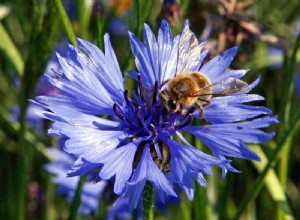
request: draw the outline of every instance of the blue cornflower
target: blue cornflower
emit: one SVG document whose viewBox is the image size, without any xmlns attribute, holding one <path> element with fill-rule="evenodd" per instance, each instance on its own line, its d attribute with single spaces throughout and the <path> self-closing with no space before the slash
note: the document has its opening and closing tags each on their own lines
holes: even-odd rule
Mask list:
<svg viewBox="0 0 300 220">
<path fill-rule="evenodd" d="M 39 106 L 35 105 L 29 105 L 26 112 L 26 117 L 27 125 L 34 128 L 37 132 L 37 133 L 41 133 L 43 131 L 44 125 L 44 121 L 38 116 L 40 111 L 44 109 Z M 52 86 L 44 75 L 42 75 L 39 80 L 37 84 L 37 86 L 35 94 L 39 96 L 40 95 L 48 95 L 57 94 L 61 92 L 55 88 Z M 60 66 L 58 65 L 58 61 L 56 56 L 53 53 L 49 61 L 45 70 L 45 73 L 51 75 L 54 77 L 56 76 L 51 74 L 53 74 L 53 70 L 57 71 L 60 70 Z M 12 120 L 17 121 L 19 121 L 20 113 L 20 106 L 16 105 L 12 107 L 10 111 Z M 63 43 L 62 43 L 57 46 L 56 46 L 55 50 L 60 52 L 60 53 L 64 54 L 66 47 L 68 46 L 67 41 L 63 41 Z M 19 88 L 20 86 L 19 78 L 15 78 L 16 80 L 16 87 Z"/>
<path fill-rule="evenodd" d="M 40 107 L 39 107 L 35 105 L 29 105 L 26 112 L 26 121 L 28 126 L 34 128 L 39 134 L 42 130 L 44 125 L 43 121 L 39 116 L 38 118 L 38 114 L 41 110 Z M 10 109 L 11 119 L 14 121 L 19 121 L 20 119 L 20 107 L 19 105 L 15 105 Z"/>
<path fill-rule="evenodd" d="M 44 75 L 48 75 L 52 77 L 56 77 L 55 71 L 56 72 L 60 71 L 61 67 L 60 67 L 56 53 L 58 53 L 64 56 L 67 55 L 66 52 L 68 47 L 68 43 L 66 39 L 63 39 L 63 41 L 55 47 L 54 51 L 51 56 L 48 62 L 44 72 L 45 74 L 41 76 L 37 84 L 36 92 L 36 96 L 47 95 L 56 94 L 60 93 L 60 91 L 50 84 L 46 76 Z"/>
<path fill-rule="evenodd" d="M 50 155 L 53 159 L 53 161 L 45 165 L 45 169 L 49 172 L 55 176 L 52 179 L 53 182 L 58 185 L 57 193 L 60 195 L 66 195 L 68 201 L 73 201 L 80 177 L 77 176 L 73 177 L 67 177 L 66 175 L 67 171 L 71 168 L 75 161 L 73 157 L 66 153 L 58 149 L 54 148 L 50 148 L 49 151 Z M 102 181 L 94 185 L 94 180 L 90 178 L 84 183 L 81 195 L 81 205 L 78 210 L 80 215 L 87 215 L 92 212 L 96 212 L 99 206 L 99 202 L 102 194 L 108 182 Z"/>
<path fill-rule="evenodd" d="M 176 184 L 192 199 L 193 197 L 193 179 L 201 185 L 206 185 L 204 176 L 212 173 L 211 166 L 220 167 L 225 173 L 229 170 L 235 172 L 227 157 L 237 157 L 247 159 L 260 159 L 257 155 L 247 147 L 245 143 L 261 143 L 273 137 L 274 133 L 266 133 L 259 129 L 277 122 L 277 118 L 267 117 L 251 119 L 263 114 L 272 114 L 268 108 L 245 105 L 245 103 L 264 99 L 260 96 L 246 94 L 259 83 L 259 79 L 249 85 L 240 80 L 248 70 L 227 70 L 237 51 L 236 47 L 229 49 L 222 54 L 203 64 L 208 51 L 200 52 L 205 43 L 198 45 L 187 24 L 181 34 L 173 38 L 169 24 L 163 21 L 158 33 L 157 40 L 148 26 L 144 25 L 144 45 L 133 33 L 128 34 L 138 71 L 129 71 L 138 83 L 137 92 L 133 91 L 131 99 L 123 83 L 123 77 L 110 42 L 108 34 L 104 36 L 105 54 L 94 45 L 78 38 L 79 49 L 69 45 L 68 56 L 57 55 L 61 70 L 55 72 L 55 77 L 47 75 L 49 82 L 61 91 L 62 95 L 40 96 L 33 102 L 49 110 L 40 114 L 54 122 L 49 134 L 59 136 L 66 152 L 76 155 L 77 159 L 69 173 L 70 176 L 88 173 L 96 167 L 100 168 L 99 179 L 104 180 L 114 179 L 114 192 L 120 196 L 120 201 L 127 200 L 131 209 L 136 207 L 146 182 L 151 182 L 154 187 L 161 202 L 165 202 L 169 197 L 177 197 Z M 208 84 L 208 93 L 220 93 L 229 88 L 244 85 L 231 95 L 211 98 L 211 94 L 202 94 L 204 98 L 200 100 L 201 109 L 178 107 L 183 108 L 182 112 L 168 111 L 161 98 L 168 88 L 168 82 L 178 74 L 200 71 Z M 213 155 L 204 154 L 186 141 L 182 133 L 186 132 L 193 134 L 209 147 Z M 191 126 L 192 121 L 198 121 L 204 119 L 205 125 Z"/>
<path fill-rule="evenodd" d="M 298 72 L 297 72 L 294 77 L 294 85 L 296 93 L 298 96 L 299 98 L 300 96 L 300 73 Z"/>
<path fill-rule="evenodd" d="M 49 148 L 48 150 L 49 156 L 53 161 L 45 165 L 45 169 L 50 173 L 54 175 L 52 179 L 53 183 L 57 184 L 57 195 L 66 195 L 66 199 L 70 202 L 73 201 L 78 186 L 79 178 L 81 178 L 77 176 L 71 177 L 67 177 L 66 173 L 70 170 L 75 161 L 74 157 L 59 149 L 55 148 Z M 110 192 L 111 190 L 109 186 L 112 183 L 105 181 L 95 183 L 95 172 L 92 172 L 86 179 L 83 185 L 80 201 L 81 201 L 81 205 L 78 211 L 81 216 L 84 216 L 93 213 L 97 212 L 99 207 L 99 203 L 104 195 L 106 200 L 113 200 L 113 193 Z M 132 213 L 126 200 L 122 199 L 109 208 L 107 214 L 106 219 L 123 219 L 132 217 Z M 142 206 L 140 205 L 138 209 L 138 219 L 142 219 Z"/>
<path fill-rule="evenodd" d="M 176 0 L 165 0 L 162 2 L 167 3 L 171 3 L 172 4 L 176 3 Z"/>
<path fill-rule="evenodd" d="M 106 217 L 107 220 L 122 219 L 128 219 L 132 217 L 132 211 L 129 206 L 128 203 L 127 199 L 123 198 L 119 199 L 118 199 L 109 210 L 109 211 Z M 142 220 L 143 218 L 142 207 L 142 203 L 139 203 L 138 207 L 137 208 L 137 215 L 135 219 Z"/>
<path fill-rule="evenodd" d="M 110 32 L 116 36 L 127 36 L 128 28 L 128 24 L 123 20 L 119 18 L 114 18 L 111 20 L 110 27 Z"/>
<path fill-rule="evenodd" d="M 272 46 L 274 47 L 268 47 L 267 50 L 268 60 L 271 68 L 277 69 L 281 69 L 283 65 L 284 53 L 283 49 L 279 48 L 280 47 L 276 47 Z"/>
</svg>

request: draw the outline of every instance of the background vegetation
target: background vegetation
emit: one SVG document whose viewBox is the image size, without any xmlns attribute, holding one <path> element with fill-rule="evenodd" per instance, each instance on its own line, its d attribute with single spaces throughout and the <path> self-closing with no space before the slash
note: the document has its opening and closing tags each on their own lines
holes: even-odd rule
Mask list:
<svg viewBox="0 0 300 220">
<path fill-rule="evenodd" d="M 179 205 L 170 205 L 168 214 L 157 212 L 156 219 L 300 219 L 300 140 L 299 136 L 300 114 L 300 80 L 298 80 L 299 60 L 300 1 L 296 0 L 236 1 L 232 0 L 193 0 L 189 1 L 131 0 L 68 0 L 0 0 L 0 158 L 0 219 L 68 219 L 70 205 L 63 196 L 57 196 L 55 192 L 56 186 L 51 181 L 51 175 L 45 171 L 44 165 L 50 161 L 47 149 L 51 146 L 56 146 L 56 140 L 47 136 L 48 123 L 44 123 L 42 128 L 37 126 L 26 113 L 29 105 L 28 99 L 35 97 L 38 83 L 56 46 L 68 38 L 70 43 L 75 44 L 75 36 L 88 40 L 103 48 L 103 34 L 109 32 L 122 70 L 126 76 L 126 70 L 134 68 L 133 56 L 129 53 L 130 49 L 126 30 L 130 30 L 141 38 L 143 23 L 148 23 L 154 30 L 158 29 L 162 18 L 167 19 L 172 25 L 174 34 L 178 34 L 186 18 L 190 20 L 191 28 L 197 35 L 200 41 L 206 40 L 211 51 L 211 57 L 222 51 L 235 45 L 239 45 L 239 51 L 232 67 L 242 69 L 252 69 L 244 81 L 251 82 L 261 74 L 262 81 L 253 92 L 265 96 L 267 101 L 258 104 L 267 106 L 279 117 L 280 123 L 269 130 L 276 130 L 277 135 L 273 140 L 260 146 L 250 145 L 263 159 L 260 163 L 235 159 L 232 164 L 243 173 L 229 173 L 223 180 L 219 170 L 215 170 L 214 175 L 209 177 L 207 187 L 195 186 L 195 200 L 190 202 L 184 195 Z M 97 213 L 81 218 L 94 219 L 101 219 L 109 209 L 111 202 L 103 201 Z M 201 143 L 194 143 L 200 148 Z"/>
</svg>

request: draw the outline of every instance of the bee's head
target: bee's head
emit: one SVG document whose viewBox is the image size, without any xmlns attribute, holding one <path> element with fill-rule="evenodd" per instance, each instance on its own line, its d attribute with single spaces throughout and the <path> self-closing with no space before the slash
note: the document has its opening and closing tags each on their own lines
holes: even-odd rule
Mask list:
<svg viewBox="0 0 300 220">
<path fill-rule="evenodd" d="M 169 111 L 172 112 L 177 112 L 178 108 L 178 102 L 177 101 L 173 99 L 169 99 L 168 102 Z"/>
<path fill-rule="evenodd" d="M 171 94 L 166 90 L 165 90 L 161 92 L 159 98 L 160 96 L 160 101 L 163 108 L 167 110 L 169 112 L 175 113 L 179 111 L 180 109 L 180 103 L 178 102 L 176 97 L 173 97 L 175 96 Z"/>
</svg>

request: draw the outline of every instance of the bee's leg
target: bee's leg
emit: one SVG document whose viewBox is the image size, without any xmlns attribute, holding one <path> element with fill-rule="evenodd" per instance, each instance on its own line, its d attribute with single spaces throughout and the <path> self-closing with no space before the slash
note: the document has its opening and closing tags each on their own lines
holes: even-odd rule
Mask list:
<svg viewBox="0 0 300 220">
<path fill-rule="evenodd" d="M 199 102 L 200 100 L 201 105 L 204 107 L 209 105 L 210 104 L 210 100 L 202 99 L 199 97 L 197 102 Z M 201 103 L 202 102 L 206 103 L 205 104 Z"/>
<path fill-rule="evenodd" d="M 180 106 L 176 113 L 180 115 L 182 115 L 186 114 L 186 108 L 182 105 L 184 104 L 180 103 Z"/>
<path fill-rule="evenodd" d="M 199 109 L 200 113 L 200 119 L 203 123 L 204 125 L 208 125 L 208 121 L 205 119 L 204 114 L 204 107 L 202 102 L 203 101 L 199 99 L 200 100 L 198 100 L 195 102 L 195 106 Z M 208 102 L 210 101 L 205 100 L 206 103 L 206 101 Z"/>
<path fill-rule="evenodd" d="M 161 104 L 164 109 L 169 110 L 167 109 L 168 107 L 168 103 L 169 99 L 166 93 L 167 93 L 166 91 L 162 91 L 159 95 L 160 102 Z"/>
<path fill-rule="evenodd" d="M 184 118 L 186 118 L 193 114 L 197 109 L 197 107 L 196 106 L 192 106 L 188 111 L 186 109 L 185 112 Z"/>
</svg>

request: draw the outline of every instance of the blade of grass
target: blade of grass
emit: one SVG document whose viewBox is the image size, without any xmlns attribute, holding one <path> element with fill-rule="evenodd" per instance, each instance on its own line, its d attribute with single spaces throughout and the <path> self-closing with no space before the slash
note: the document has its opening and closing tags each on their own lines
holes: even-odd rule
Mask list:
<svg viewBox="0 0 300 220">
<path fill-rule="evenodd" d="M 103 33 L 104 21 L 101 16 L 100 12 L 97 12 L 96 16 L 96 20 L 97 34 L 97 40 L 96 38 L 97 46 L 102 50 L 104 48 L 103 35 L 104 35 Z"/>
<path fill-rule="evenodd" d="M 294 76 L 297 70 L 297 52 L 299 48 L 300 44 L 300 33 L 299 33 L 296 40 L 295 45 L 293 49 L 292 55 L 290 59 L 290 64 L 289 62 L 288 69 L 286 78 L 286 82 L 283 88 L 286 90 L 284 91 L 285 97 L 285 102 L 286 102 L 284 106 L 284 123 L 286 126 L 288 122 L 289 124 L 290 118 L 291 109 L 292 101 L 291 103 L 293 93 L 294 91 Z"/>
<path fill-rule="evenodd" d="M 207 220 L 214 220 L 218 219 L 216 208 L 217 208 L 217 196 L 218 192 L 217 185 L 216 183 L 217 179 L 216 175 L 212 175 L 207 177 L 207 196 L 208 202 L 206 206 L 207 216 Z"/>
<path fill-rule="evenodd" d="M 294 90 L 294 76 L 297 70 L 297 52 L 300 45 L 300 33 L 299 33 L 296 40 L 289 63 L 288 64 L 288 68 L 285 85 L 283 86 L 284 90 L 285 98 L 285 102 L 283 114 L 283 125 L 285 128 L 288 124 L 290 120 L 290 115 L 292 115 L 291 109 L 292 103 L 292 97 Z M 283 189 L 285 189 L 287 184 L 288 168 L 290 156 L 291 146 L 291 139 L 290 141 L 286 143 L 282 150 L 280 162 L 279 167 L 279 178 Z M 278 211 L 278 219 L 283 219 L 284 212 Z"/>
<path fill-rule="evenodd" d="M 274 170 L 270 169 L 267 174 L 265 178 L 265 183 L 268 190 L 271 196 L 276 203 L 279 208 L 283 213 L 283 218 L 288 220 L 289 218 L 290 220 L 294 219 L 287 199 L 285 193 L 285 191 L 280 182 Z M 249 147 L 251 148 L 260 156 L 261 160 L 260 162 L 254 161 L 252 161 L 256 169 L 260 172 L 262 172 L 268 161 L 267 157 L 262 150 L 258 145 L 254 145 L 256 146 Z"/>
<path fill-rule="evenodd" d="M 143 13 L 141 15 L 142 19 L 140 20 L 145 21 L 149 18 L 149 15 L 153 7 L 154 2 L 153 0 L 149 0 L 147 1 L 140 1 L 144 4 L 142 5 Z"/>
<path fill-rule="evenodd" d="M 40 32 L 40 21 L 41 17 L 39 4 L 34 0 L 32 6 L 33 10 L 32 19 L 32 28 L 30 32 L 28 38 L 28 43 L 26 46 L 31 49 L 29 56 L 28 56 L 24 65 L 24 73 L 21 79 L 19 102 L 20 111 L 19 120 L 20 126 L 17 133 L 17 141 L 18 149 L 17 154 L 15 175 L 18 176 L 18 182 L 15 187 L 16 189 L 15 195 L 17 199 L 16 206 L 16 219 L 21 220 L 26 219 L 27 210 L 26 207 L 26 194 L 29 186 L 30 178 L 31 161 L 34 154 L 34 150 L 32 147 L 28 147 L 25 136 L 26 132 L 28 131 L 26 114 L 28 105 L 27 99 L 32 95 L 34 90 L 36 81 L 34 78 L 37 73 L 36 71 L 39 65 L 33 65 L 36 60 L 35 56 L 38 54 L 36 50 L 36 40 Z"/>
<path fill-rule="evenodd" d="M 225 179 L 225 183 L 223 187 L 219 197 L 219 201 L 221 201 L 218 205 L 219 208 L 218 209 L 219 220 L 224 220 L 228 219 L 229 201 L 231 189 L 233 188 L 233 180 L 234 180 L 232 176 L 228 174 Z M 206 218 L 201 218 L 204 219 Z"/>
<path fill-rule="evenodd" d="M 136 4 L 136 22 L 137 20 L 136 27 L 136 33 L 139 39 L 140 37 L 141 39 L 143 25 L 142 6 L 143 1 L 141 0 L 135 0 Z"/>
<path fill-rule="evenodd" d="M 18 121 L 11 121 L 9 112 L 1 106 L 0 107 L 0 120 L 2 121 L 8 136 L 12 137 L 17 133 L 20 128 L 20 125 Z M 25 140 L 27 144 L 28 145 L 34 147 L 46 158 L 50 160 L 51 160 L 51 156 L 45 145 L 41 142 L 38 139 L 33 133 L 28 130 L 26 130 L 25 135 Z"/>
<path fill-rule="evenodd" d="M 54 3 L 57 9 L 59 15 L 62 21 L 63 27 L 66 34 L 68 40 L 72 45 L 77 46 L 77 42 L 75 34 L 70 20 L 62 4 L 61 0 L 54 0 Z"/>
<path fill-rule="evenodd" d="M 27 38 L 26 45 L 28 52 L 24 66 L 24 73 L 20 80 L 21 82 L 19 96 L 19 105 L 20 109 L 19 124 L 19 128 L 16 133 L 18 150 L 17 153 L 15 174 L 18 178 L 15 188 L 15 195 L 17 199 L 15 211 L 17 220 L 25 219 L 28 212 L 26 198 L 28 187 L 32 177 L 33 159 L 36 150 L 37 149 L 28 144 L 27 137 L 29 130 L 27 123 L 27 115 L 28 99 L 34 96 L 36 85 L 40 76 L 43 72 L 45 68 L 50 50 L 49 46 L 55 29 L 56 17 L 55 18 L 56 12 L 54 9 L 53 1 L 47 1 L 47 11 L 43 10 L 44 5 L 39 3 L 38 1 L 33 1 L 32 10 L 32 14 L 30 17 L 30 32 L 26 33 Z"/>
<path fill-rule="evenodd" d="M 233 219 L 238 220 L 243 212 L 251 201 L 254 200 L 260 191 L 264 183 L 265 178 L 269 170 L 273 168 L 276 164 L 278 160 L 280 154 L 282 150 L 286 143 L 290 141 L 293 137 L 298 129 L 300 125 L 300 109 L 298 109 L 298 110 L 292 119 L 288 126 L 283 132 L 281 137 L 269 160 L 267 164 L 252 186 L 251 187 L 248 194 L 239 207 L 238 211 Z"/>
<path fill-rule="evenodd" d="M 210 204 L 211 205 L 208 200 L 208 189 L 209 188 L 205 187 L 200 186 L 196 181 L 195 186 L 195 192 L 194 199 L 192 203 L 192 205 L 193 217 L 196 219 L 208 219 L 208 212 L 210 208 Z M 203 143 L 197 139 L 193 136 L 189 135 L 190 140 L 186 139 L 191 143 L 193 143 L 193 144 L 198 150 L 202 151 L 204 150 Z"/>
<path fill-rule="evenodd" d="M 19 51 L 10 37 L 2 23 L 0 23 L 0 50 L 6 57 L 11 64 L 12 64 L 16 71 L 19 77 L 22 77 L 24 68 L 24 63 L 21 55 Z"/>
<path fill-rule="evenodd" d="M 88 39 L 89 31 L 88 33 L 90 17 L 93 5 L 93 1 L 79 0 L 76 1 L 78 8 L 78 12 L 80 27 L 80 36 L 85 39 Z"/>
</svg>

